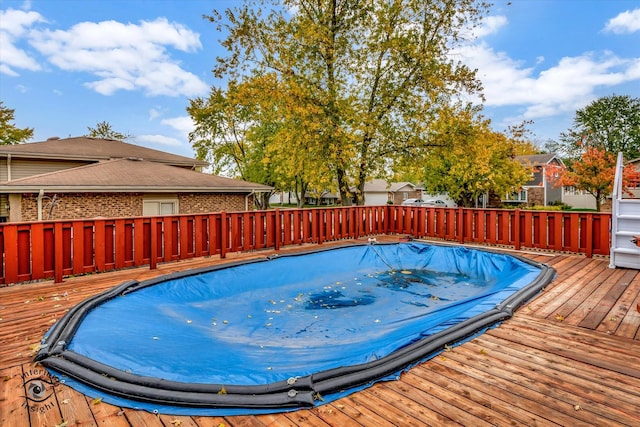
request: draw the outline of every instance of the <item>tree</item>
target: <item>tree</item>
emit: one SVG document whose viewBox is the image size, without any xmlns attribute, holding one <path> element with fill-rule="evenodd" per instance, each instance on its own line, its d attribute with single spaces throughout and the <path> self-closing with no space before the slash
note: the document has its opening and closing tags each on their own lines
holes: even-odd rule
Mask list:
<svg viewBox="0 0 640 427">
<path fill-rule="evenodd" d="M 5 107 L 0 100 L 0 145 L 11 145 L 25 142 L 33 136 L 34 128 L 18 128 L 12 123 L 14 120 L 14 114 L 15 110 Z"/>
<path fill-rule="evenodd" d="M 611 152 L 595 147 L 588 147 L 579 159 L 572 162 L 570 169 L 556 168 L 547 168 L 547 179 L 556 186 L 569 186 L 588 193 L 592 195 L 596 201 L 596 210 L 600 212 L 602 203 L 612 193 L 614 183 L 616 167 L 616 155 Z M 627 165 L 624 170 L 622 186 L 624 192 L 628 188 L 632 180 L 638 180 L 640 176 L 632 165 Z"/>
<path fill-rule="evenodd" d="M 442 147 L 431 148 L 425 158 L 413 159 L 420 164 L 422 181 L 427 192 L 446 192 L 459 206 L 474 207 L 479 197 L 488 194 L 504 195 L 524 185 L 529 178 L 530 172 L 514 159 L 516 155 L 527 151 L 529 144 L 512 138 L 504 134 L 490 129 L 490 122 L 477 115 L 473 109 L 468 108 L 464 110 L 453 109 L 447 114 L 441 114 L 435 127 L 436 138 L 444 143 Z"/>
<path fill-rule="evenodd" d="M 632 159 L 640 157 L 640 98 L 633 98 L 626 96 L 613 95 L 597 99 L 583 109 L 577 110 L 573 123 L 573 127 L 560 135 L 561 142 L 555 146 L 561 153 L 566 154 L 569 160 L 578 158 L 589 149 L 593 148 L 615 154 L 621 151 L 626 159 Z"/>
<path fill-rule="evenodd" d="M 286 101 L 278 96 L 264 96 L 265 89 L 271 94 L 278 90 L 279 81 L 272 74 L 260 78 L 248 79 L 240 83 L 230 82 L 226 91 L 214 88 L 207 99 L 199 98 L 190 101 L 188 111 L 196 126 L 189 136 L 199 158 L 208 160 L 214 167 L 214 173 L 223 173 L 229 176 L 237 176 L 244 180 L 263 183 L 274 187 L 281 192 L 295 190 L 300 207 L 308 189 L 323 189 L 330 184 L 326 168 L 312 167 L 319 154 L 313 151 L 317 144 L 306 144 L 314 138 L 315 128 L 296 129 L 300 121 L 283 119 Z M 266 201 L 261 207 L 267 207 Z"/>
<path fill-rule="evenodd" d="M 123 134 L 116 131 L 112 128 L 110 123 L 106 121 L 98 122 L 95 128 L 87 127 L 89 132 L 86 136 L 94 138 L 107 139 L 122 141 L 134 138 L 129 134 Z"/>
<path fill-rule="evenodd" d="M 330 182 L 335 180 L 343 204 L 350 204 L 353 196 L 358 204 L 364 204 L 363 189 L 367 179 L 382 172 L 392 159 L 411 155 L 415 149 L 440 143 L 430 139 L 429 124 L 440 107 L 461 93 L 478 93 L 481 89 L 474 72 L 449 55 L 466 30 L 478 23 L 488 6 L 481 1 L 471 0 L 447 1 L 426 0 L 392 1 L 349 0 L 255 0 L 225 11 L 226 21 L 217 14 L 208 18 L 230 34 L 223 43 L 230 53 L 229 57 L 219 58 L 213 74 L 235 84 L 250 82 L 251 87 L 265 86 L 255 94 L 264 100 L 260 104 L 276 113 L 279 128 L 288 130 L 269 141 L 268 153 L 287 153 L 280 166 L 294 177 L 301 167 L 314 171 L 329 170 Z"/>
</svg>

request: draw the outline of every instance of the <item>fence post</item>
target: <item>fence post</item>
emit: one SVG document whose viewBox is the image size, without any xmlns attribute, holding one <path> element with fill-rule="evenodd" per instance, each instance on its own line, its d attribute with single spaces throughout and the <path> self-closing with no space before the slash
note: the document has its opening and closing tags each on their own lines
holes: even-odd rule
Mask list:
<svg viewBox="0 0 640 427">
<path fill-rule="evenodd" d="M 55 250 L 54 271 L 54 283 L 61 283 L 63 280 L 63 243 L 64 243 L 62 222 L 56 222 L 54 226 L 54 246 Z"/>
<path fill-rule="evenodd" d="M 513 221 L 512 225 L 514 232 L 514 245 L 516 250 L 520 250 L 521 246 L 520 235 L 520 209 L 515 209 Z"/>
<path fill-rule="evenodd" d="M 5 281 L 6 284 L 17 282 L 18 278 L 18 243 L 17 226 L 13 224 L 3 226 L 3 233 L 5 256 L 5 267 L 4 271 Z"/>
<path fill-rule="evenodd" d="M 281 231 L 282 233 L 281 226 L 281 214 L 279 209 L 275 209 L 274 222 L 275 220 L 274 233 L 274 248 L 276 251 L 280 249 Z"/>
<path fill-rule="evenodd" d="M 593 236 L 593 213 L 588 213 L 586 217 L 586 236 L 585 249 L 587 258 L 592 258 L 593 254 L 593 245 L 594 241 Z"/>
<path fill-rule="evenodd" d="M 152 270 L 157 268 L 157 221 L 156 217 L 151 217 L 150 222 L 150 251 L 149 249 L 150 259 L 149 266 Z"/>
<path fill-rule="evenodd" d="M 456 231 L 458 235 L 458 243 L 463 244 L 464 242 L 464 208 L 460 207 L 459 206 L 458 211 L 457 224 Z"/>
<path fill-rule="evenodd" d="M 226 212 L 221 212 L 221 238 L 220 257 L 225 259 L 226 255 L 227 245 L 227 241 L 229 230 L 229 228 L 227 220 L 227 216 Z"/>
</svg>

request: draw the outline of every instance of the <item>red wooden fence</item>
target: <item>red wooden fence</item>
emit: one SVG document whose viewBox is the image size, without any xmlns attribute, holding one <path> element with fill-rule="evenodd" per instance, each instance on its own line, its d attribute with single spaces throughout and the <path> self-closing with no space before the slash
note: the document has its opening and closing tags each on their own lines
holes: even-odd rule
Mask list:
<svg viewBox="0 0 640 427">
<path fill-rule="evenodd" d="M 611 213 L 573 213 L 557 211 L 532 211 L 489 209 L 410 207 L 389 205 L 308 209 L 297 209 L 125 218 L 57 221 L 0 224 L 0 284 L 53 278 L 58 283 L 66 276 L 146 265 L 155 268 L 157 263 L 210 255 L 225 257 L 226 253 L 271 248 L 278 249 L 283 246 L 356 238 L 381 234 L 404 234 L 419 238 L 433 238 L 468 243 L 478 243 L 579 253 L 588 255 L 609 255 Z"/>
</svg>

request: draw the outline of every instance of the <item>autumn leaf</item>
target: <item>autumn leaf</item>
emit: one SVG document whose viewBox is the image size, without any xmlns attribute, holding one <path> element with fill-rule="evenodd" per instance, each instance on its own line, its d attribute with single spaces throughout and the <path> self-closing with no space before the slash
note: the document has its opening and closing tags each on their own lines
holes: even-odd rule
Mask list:
<svg viewBox="0 0 640 427">
<path fill-rule="evenodd" d="M 101 397 L 97 397 L 95 398 L 91 401 L 92 406 L 93 405 L 97 405 L 101 403 L 102 403 L 103 399 Z"/>
</svg>

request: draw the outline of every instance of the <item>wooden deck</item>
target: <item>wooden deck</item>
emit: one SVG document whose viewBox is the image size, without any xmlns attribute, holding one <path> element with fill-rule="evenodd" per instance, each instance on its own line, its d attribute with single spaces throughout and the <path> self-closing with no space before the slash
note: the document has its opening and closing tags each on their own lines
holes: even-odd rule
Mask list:
<svg viewBox="0 0 640 427">
<path fill-rule="evenodd" d="M 553 266 L 559 275 L 544 292 L 517 312 L 513 318 L 482 335 L 411 369 L 397 381 L 384 382 L 331 403 L 311 409 L 270 415 L 222 417 L 194 417 L 162 415 L 116 407 L 86 397 L 63 385 L 47 386 L 46 392 L 37 399 L 29 400 L 26 388 L 35 381 L 48 381 L 44 369 L 31 361 L 40 339 L 47 329 L 70 308 L 87 297 L 129 279 L 144 279 L 169 272 L 222 262 L 216 257 L 161 265 L 157 271 L 144 268 L 65 279 L 63 283 L 44 282 L 0 288 L 0 426 L 14 427 L 95 426 L 231 427 L 260 426 L 365 426 L 454 425 L 475 426 L 538 425 L 591 426 L 640 425 L 640 292 L 640 270 L 608 269 L 608 260 L 558 254 L 522 254 Z M 267 251 L 250 254 L 229 254 L 226 261 L 268 255 Z"/>
</svg>

